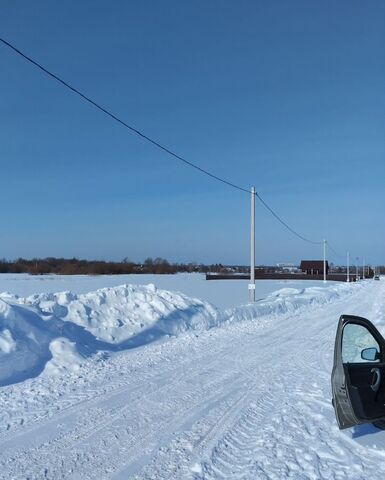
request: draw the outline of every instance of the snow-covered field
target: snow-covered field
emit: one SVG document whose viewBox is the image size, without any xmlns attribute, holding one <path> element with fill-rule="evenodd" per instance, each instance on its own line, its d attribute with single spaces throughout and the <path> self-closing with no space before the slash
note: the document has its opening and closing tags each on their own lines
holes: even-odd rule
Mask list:
<svg viewBox="0 0 385 480">
<path fill-rule="evenodd" d="M 256 282 L 259 301 L 252 305 L 245 305 L 246 281 L 205 282 L 201 275 L 154 276 L 86 277 L 29 277 L 25 275 L 0 275 L 0 284 L 0 300 L 0 479 L 7 479 L 185 479 L 383 479 L 385 472 L 385 433 L 369 425 L 340 432 L 337 427 L 331 402 L 330 381 L 336 323 L 341 313 L 359 314 L 370 319 L 385 333 L 385 282 L 368 281 L 355 284 L 296 282 Z M 70 289 L 72 293 L 50 293 Z"/>
<path fill-rule="evenodd" d="M 151 275 L 113 275 L 95 276 L 83 275 L 65 276 L 55 275 L 33 276 L 25 274 L 0 274 L 0 292 L 8 291 L 23 297 L 38 293 L 49 293 L 69 290 L 77 294 L 90 292 L 102 288 L 119 286 L 123 284 L 145 285 L 154 284 L 159 288 L 171 291 L 181 292 L 190 297 L 197 298 L 212 303 L 221 309 L 233 307 L 246 303 L 248 299 L 247 280 L 206 281 L 204 274 Z M 258 281 L 256 296 L 260 299 L 280 288 L 306 288 L 314 286 L 323 287 L 322 281 L 267 281 Z"/>
</svg>

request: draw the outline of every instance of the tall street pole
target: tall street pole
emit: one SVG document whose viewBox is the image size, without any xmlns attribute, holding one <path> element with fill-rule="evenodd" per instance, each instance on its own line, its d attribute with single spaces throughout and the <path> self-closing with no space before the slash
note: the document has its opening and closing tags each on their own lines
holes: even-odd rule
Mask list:
<svg viewBox="0 0 385 480">
<path fill-rule="evenodd" d="M 323 243 L 323 282 L 326 283 L 326 241 L 324 238 Z"/>
<path fill-rule="evenodd" d="M 349 252 L 347 252 L 347 282 L 350 282 L 349 273 Z"/>
<path fill-rule="evenodd" d="M 248 288 L 249 288 L 250 300 L 251 302 L 255 302 L 255 191 L 256 193 L 255 187 L 251 187 L 251 219 L 250 242 L 250 282 Z"/>
<path fill-rule="evenodd" d="M 365 279 L 365 258 L 363 258 L 363 274 L 362 278 Z"/>
</svg>

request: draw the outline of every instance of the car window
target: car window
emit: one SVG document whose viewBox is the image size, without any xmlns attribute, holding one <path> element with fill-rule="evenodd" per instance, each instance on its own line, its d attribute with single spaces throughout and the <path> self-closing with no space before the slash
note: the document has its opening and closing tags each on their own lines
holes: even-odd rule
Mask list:
<svg viewBox="0 0 385 480">
<path fill-rule="evenodd" d="M 380 346 L 368 329 L 361 325 L 352 323 L 349 323 L 344 327 L 342 341 L 342 359 L 343 363 L 365 363 L 370 361 L 362 358 L 362 350 L 375 348 L 379 353 L 380 349 Z M 379 362 L 379 359 L 373 360 L 370 362 Z"/>
</svg>

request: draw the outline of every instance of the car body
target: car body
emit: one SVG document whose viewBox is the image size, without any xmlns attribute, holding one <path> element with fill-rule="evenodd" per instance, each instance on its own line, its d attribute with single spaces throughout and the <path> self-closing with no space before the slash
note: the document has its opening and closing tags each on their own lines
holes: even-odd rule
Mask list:
<svg viewBox="0 0 385 480">
<path fill-rule="evenodd" d="M 374 278 L 374 280 L 380 280 L 380 276 L 379 275 L 375 275 Z"/>
<path fill-rule="evenodd" d="M 344 429 L 360 424 L 373 423 L 380 428 L 384 428 L 385 422 L 385 340 L 373 324 L 365 318 L 349 315 L 342 315 L 339 320 L 336 334 L 334 356 L 334 363 L 331 378 L 334 408 L 339 429 Z"/>
</svg>

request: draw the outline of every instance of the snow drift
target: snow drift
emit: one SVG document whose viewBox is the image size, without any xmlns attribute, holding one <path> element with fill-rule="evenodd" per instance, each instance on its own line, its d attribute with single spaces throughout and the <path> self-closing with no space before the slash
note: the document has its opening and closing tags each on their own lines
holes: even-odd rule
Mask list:
<svg viewBox="0 0 385 480">
<path fill-rule="evenodd" d="M 283 288 L 272 293 L 264 299 L 252 304 L 241 306 L 227 311 L 229 321 L 251 320 L 261 316 L 281 314 L 295 311 L 299 309 L 308 307 L 310 305 L 320 305 L 328 303 L 337 299 L 346 294 L 353 293 L 357 289 L 362 288 L 364 284 L 354 283 L 334 283 L 330 286 L 326 287 L 313 287 L 300 289 L 292 288 Z"/>
<path fill-rule="evenodd" d="M 219 324 L 223 320 L 223 316 L 214 306 L 196 299 L 192 299 L 182 294 L 160 290 L 151 284 L 147 286 L 124 285 L 119 287 L 102 289 L 86 294 L 76 295 L 70 292 L 34 295 L 25 298 L 4 294 L 0 296 L 0 386 L 14 383 L 39 374 L 46 368 L 47 373 L 59 373 L 66 370 L 74 371 L 82 359 L 100 350 L 117 351 L 140 346 L 156 340 L 165 335 L 177 335 L 187 330 L 207 329 Z"/>
<path fill-rule="evenodd" d="M 77 295 L 70 292 L 34 295 L 22 298 L 9 294 L 0 294 L 0 386 L 16 383 L 44 372 L 51 375 L 77 371 L 82 361 L 87 357 L 99 351 L 119 351 L 144 345 L 167 335 L 175 336 L 190 330 L 206 330 L 221 324 L 246 320 L 254 320 L 260 316 L 273 315 L 295 310 L 311 304 L 324 304 L 361 287 L 361 285 L 335 284 L 327 288 L 281 289 L 258 302 L 222 312 L 209 303 L 190 298 L 180 293 L 161 290 L 151 284 L 146 286 L 128 285 L 101 289 L 90 293 Z"/>
</svg>

